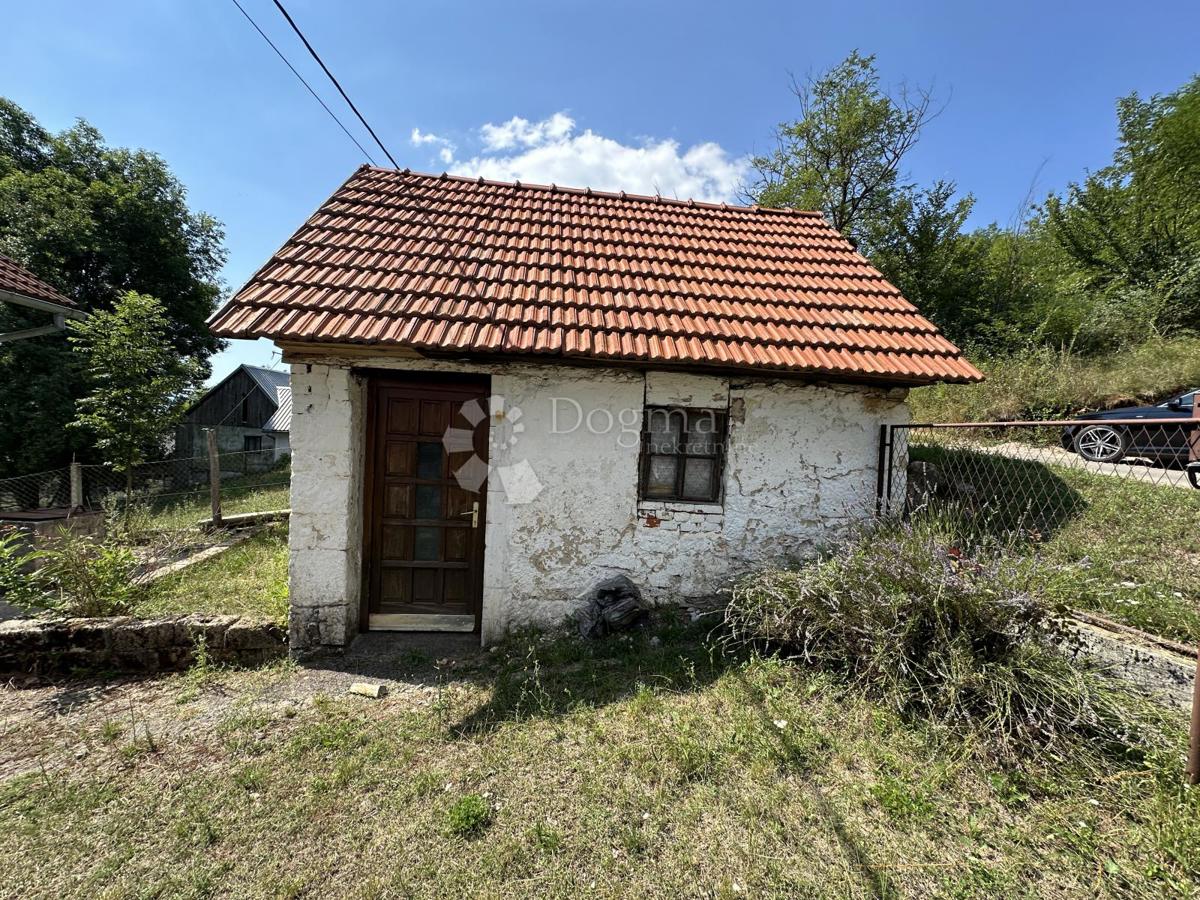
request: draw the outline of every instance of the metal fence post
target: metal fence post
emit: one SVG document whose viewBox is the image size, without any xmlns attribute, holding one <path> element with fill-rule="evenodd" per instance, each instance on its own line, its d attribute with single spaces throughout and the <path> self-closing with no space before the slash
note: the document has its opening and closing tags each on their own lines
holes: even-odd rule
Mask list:
<svg viewBox="0 0 1200 900">
<path fill-rule="evenodd" d="M 70 464 L 70 499 L 69 504 L 72 512 L 83 510 L 84 504 L 83 475 L 83 467 L 81 463 L 73 461 Z"/>
<path fill-rule="evenodd" d="M 881 517 L 890 512 L 890 491 L 892 456 L 891 452 L 892 442 L 892 426 L 888 424 L 881 424 L 878 452 L 876 496 L 876 516 Z"/>
<path fill-rule="evenodd" d="M 1198 651 L 1196 669 L 1194 675 L 1193 695 L 1190 725 L 1187 779 L 1189 784 L 1194 785 L 1200 784 L 1200 651 Z M 1200 464 L 1200 427 L 1194 427 L 1190 433 L 1188 442 L 1189 450 L 1189 464 Z M 1200 391 L 1194 396 L 1192 415 L 1193 419 L 1200 419 Z"/>
<path fill-rule="evenodd" d="M 209 464 L 210 492 L 212 519 L 213 528 L 220 528 L 222 521 L 220 487 L 221 474 L 216 429 L 206 429 L 207 439 L 207 448 Z"/>
</svg>

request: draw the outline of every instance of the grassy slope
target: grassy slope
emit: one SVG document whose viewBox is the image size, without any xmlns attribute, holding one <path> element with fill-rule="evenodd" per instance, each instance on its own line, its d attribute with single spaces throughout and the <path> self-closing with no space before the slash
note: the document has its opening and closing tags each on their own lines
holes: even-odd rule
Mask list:
<svg viewBox="0 0 1200 900">
<path fill-rule="evenodd" d="M 221 721 L 178 740 L 165 728 L 133 731 L 129 719 L 94 724 L 74 738 L 91 749 L 82 757 L 63 746 L 63 768 L 0 783 L 0 858 L 6 859 L 7 889 L 20 896 L 509 896 L 1038 897 L 1188 895 L 1200 877 L 1200 793 L 1178 786 L 1178 760 L 1126 765 L 1046 754 L 1014 771 L 976 761 L 963 740 L 912 724 L 798 667 L 773 660 L 726 658 L 682 626 L 666 626 L 656 644 L 646 635 L 600 642 L 517 640 L 418 700 L 401 691 L 380 702 L 339 695 L 281 716 L 231 700 L 262 674 L 226 673 L 206 693 L 228 705 Z M 473 833 L 454 833 L 449 812 L 468 796 L 487 804 L 492 820 Z M 163 683 L 180 697 L 159 705 L 184 719 L 197 704 L 193 681 L 186 675 Z"/>
<path fill-rule="evenodd" d="M 1200 491 L 1146 485 L 1106 476 L 1059 469 L 1059 474 L 1082 497 L 1084 508 L 1062 528 L 1050 535 L 1040 551 L 1045 558 L 1067 566 L 1057 586 L 1058 597 L 1075 608 L 1095 610 L 1140 629 L 1190 643 L 1200 643 Z"/>
<path fill-rule="evenodd" d="M 1052 565 L 1047 591 L 1049 598 L 1075 608 L 1097 611 L 1145 631 L 1188 642 L 1200 642 L 1200 491 L 1150 484 L 1124 478 L 973 451 L 961 442 L 950 448 L 928 443 L 912 449 L 913 458 L 934 462 L 952 484 L 960 481 L 971 486 L 973 500 L 981 510 L 963 521 L 1010 541 L 1014 552 L 1036 554 Z M 1008 538 L 1014 531 L 1027 537 Z"/>
<path fill-rule="evenodd" d="M 1183 390 L 1200 387 L 1200 338 L 1177 338 L 1092 358 L 1042 351 L 1014 357 L 975 360 L 989 378 L 979 385 L 939 385 L 915 390 L 909 395 L 915 421 L 928 422 L 976 421 L 1055 418 L 1087 410 L 1158 401 Z"/>
<path fill-rule="evenodd" d="M 134 611 L 135 616 L 149 617 L 174 613 L 202 613 L 247 615 L 271 618 L 286 622 L 288 593 L 287 582 L 287 526 L 274 525 L 214 558 L 162 579 L 152 585 L 147 596 Z"/>
</svg>

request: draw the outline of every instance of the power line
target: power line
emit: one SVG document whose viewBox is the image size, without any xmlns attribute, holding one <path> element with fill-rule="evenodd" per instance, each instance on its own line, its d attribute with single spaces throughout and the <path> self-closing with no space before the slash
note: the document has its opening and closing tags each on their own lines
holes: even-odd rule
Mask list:
<svg viewBox="0 0 1200 900">
<path fill-rule="evenodd" d="M 322 60 L 279 0 L 274 0 L 274 4 L 279 10 L 313 57 L 317 62 L 344 99 L 395 168 L 399 169 L 398 165 L 385 146 L 352 101 L 329 69 Z"/>
<path fill-rule="evenodd" d="M 352 134 L 278 48 L 251 17 L 237 0 L 231 0 L 247 20 L 304 86 L 347 136 L 358 148 L 372 165 L 375 165 L 375 161 L 356 138 Z"/>
</svg>

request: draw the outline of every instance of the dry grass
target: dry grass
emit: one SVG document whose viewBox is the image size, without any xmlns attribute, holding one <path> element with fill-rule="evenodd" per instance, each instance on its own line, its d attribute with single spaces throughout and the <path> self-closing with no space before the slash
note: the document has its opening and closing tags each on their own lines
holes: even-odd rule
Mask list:
<svg viewBox="0 0 1200 900">
<path fill-rule="evenodd" d="M 976 360 L 988 379 L 977 385 L 938 385 L 915 390 L 909 395 L 915 421 L 930 422 L 979 421 L 1058 418 L 1083 411 L 1157 402 L 1173 394 L 1200 387 L 1200 338 L 1184 337 L 1148 343 L 1125 351 L 1090 358 L 1043 348 L 1023 355 Z"/>
<path fill-rule="evenodd" d="M 524 638 L 453 669 L 420 668 L 415 678 L 433 686 L 398 685 L 383 702 L 342 695 L 281 707 L 276 698 L 303 675 L 289 669 L 219 674 L 192 701 L 187 675 L 151 682 L 118 719 L 89 718 L 86 702 L 53 717 L 9 718 L 2 753 L 24 754 L 24 774 L 0 782 L 0 858 L 6 859 L 5 893 L 25 897 L 89 896 L 738 897 L 1020 896 L 1039 897 L 1191 895 L 1200 870 L 1200 793 L 1179 788 L 1177 758 L 1124 766 L 1075 754 L 1045 755 L 1011 771 L 981 765 L 971 741 L 902 719 L 825 678 L 779 660 L 721 656 L 695 628 L 669 622 L 652 632 L 598 643 Z"/>
</svg>

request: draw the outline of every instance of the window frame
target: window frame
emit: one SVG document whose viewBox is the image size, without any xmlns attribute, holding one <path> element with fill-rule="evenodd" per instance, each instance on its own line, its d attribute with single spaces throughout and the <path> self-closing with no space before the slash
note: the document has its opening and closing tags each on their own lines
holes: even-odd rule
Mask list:
<svg viewBox="0 0 1200 900">
<path fill-rule="evenodd" d="M 693 407 L 670 405 L 646 404 L 644 408 L 639 459 L 638 503 L 674 503 L 700 505 L 719 505 L 723 503 L 725 481 L 724 476 L 728 437 L 728 410 L 723 408 Z M 651 417 L 657 413 L 666 413 L 668 417 L 682 414 L 683 427 L 680 433 L 681 449 L 671 453 L 652 452 Z M 685 496 L 684 487 L 688 459 L 708 459 L 713 461 L 712 490 L 704 497 Z M 656 496 L 648 494 L 651 460 L 655 457 L 670 457 L 676 461 L 675 484 L 670 496 Z M 695 453 L 687 450 L 692 432 L 689 426 L 695 414 L 706 414 L 715 420 L 717 427 L 713 432 L 694 432 L 715 435 L 713 453 Z"/>
<path fill-rule="evenodd" d="M 263 435 L 243 435 L 243 452 L 247 453 L 258 452 L 262 452 L 263 448 Z M 257 442 L 258 446 L 254 447 L 248 446 L 253 442 Z"/>
</svg>

